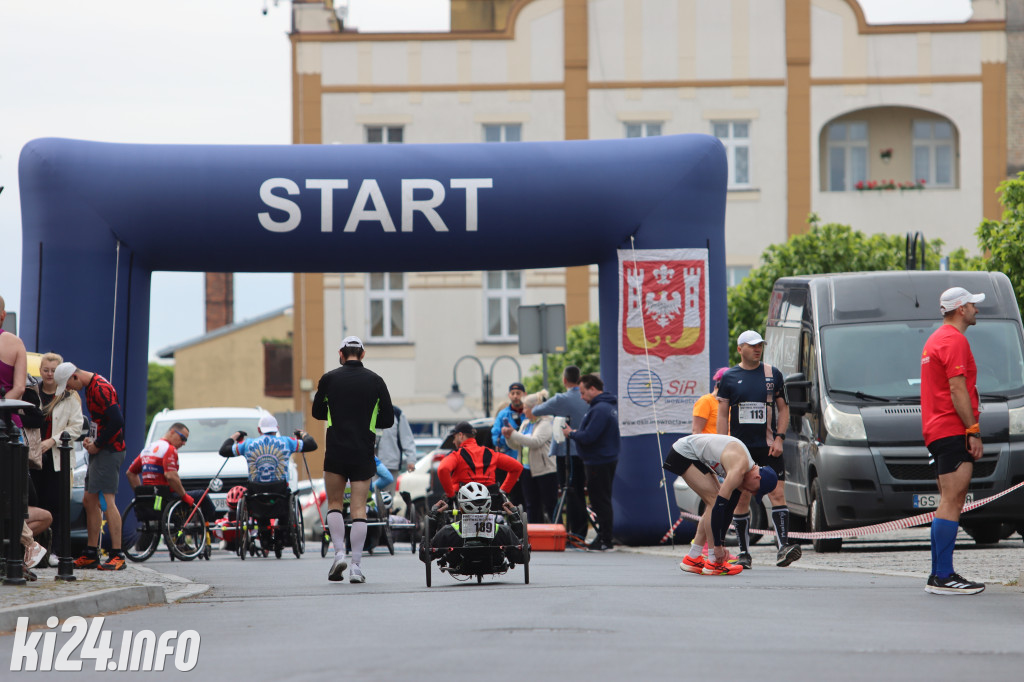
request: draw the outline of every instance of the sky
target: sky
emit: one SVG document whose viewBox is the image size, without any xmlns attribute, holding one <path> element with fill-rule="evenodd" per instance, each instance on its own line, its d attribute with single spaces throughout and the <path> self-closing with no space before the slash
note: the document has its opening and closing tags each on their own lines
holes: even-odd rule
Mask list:
<svg viewBox="0 0 1024 682">
<path fill-rule="evenodd" d="M 290 2 L 282 0 L 175 0 L 171 2 L 112 0 L 88 3 L 65 0 L 0 0 L 0 186 L 0 291 L 10 311 L 20 309 L 21 229 L 17 174 L 18 155 L 26 142 L 39 137 L 61 137 L 112 142 L 214 144 L 290 144 L 291 136 Z M 204 334 L 203 274 L 158 272 L 152 278 L 150 353 Z M 448 29 L 447 0 L 349 0 L 348 26 L 364 31 L 444 31 Z M 970 0 L 860 0 L 870 23 L 960 21 L 970 18 Z M 235 278 L 235 322 L 248 319 L 292 303 L 291 275 L 238 273 Z"/>
</svg>

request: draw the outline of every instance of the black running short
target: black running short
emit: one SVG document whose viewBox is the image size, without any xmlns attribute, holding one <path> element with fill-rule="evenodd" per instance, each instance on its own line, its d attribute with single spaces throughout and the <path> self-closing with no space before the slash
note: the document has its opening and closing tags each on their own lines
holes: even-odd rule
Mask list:
<svg viewBox="0 0 1024 682">
<path fill-rule="evenodd" d="M 963 462 L 974 462 L 966 447 L 966 438 L 963 434 L 938 439 L 928 444 L 927 448 L 935 461 L 938 476 L 955 472 Z"/>
<path fill-rule="evenodd" d="M 763 467 L 767 466 L 774 470 L 779 481 L 785 480 L 784 460 L 783 456 L 773 457 L 769 455 L 770 447 L 747 447 L 754 461 L 758 466 Z"/>
<path fill-rule="evenodd" d="M 695 466 L 698 471 L 707 474 L 713 474 L 712 470 L 702 462 L 685 457 L 674 450 L 671 450 L 664 463 L 662 468 L 681 477 L 690 466 Z"/>
<path fill-rule="evenodd" d="M 355 456 L 348 454 L 339 454 L 328 451 L 325 456 L 323 471 L 334 473 L 343 477 L 350 481 L 359 481 L 370 480 L 376 473 L 376 465 L 372 456 Z"/>
</svg>

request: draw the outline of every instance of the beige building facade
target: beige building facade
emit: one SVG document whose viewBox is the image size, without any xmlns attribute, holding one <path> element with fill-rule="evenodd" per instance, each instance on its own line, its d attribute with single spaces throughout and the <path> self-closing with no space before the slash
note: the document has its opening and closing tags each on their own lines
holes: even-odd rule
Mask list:
<svg viewBox="0 0 1024 682">
<path fill-rule="evenodd" d="M 459 0 L 452 3 L 452 31 L 444 33 L 364 34 L 342 28 L 325 2 L 294 2 L 293 57 L 293 139 L 306 144 L 509 142 L 703 133 L 720 138 L 730 163 L 726 219 L 727 279 L 732 285 L 756 265 L 764 248 L 805 230 L 809 213 L 871 233 L 918 231 L 951 247 L 977 248 L 972 233 L 982 218 L 1001 215 L 994 189 L 1007 170 L 1007 10 L 1003 0 L 976 0 L 972 20 L 960 24 L 869 26 L 856 0 Z M 461 413 L 451 413 L 444 400 L 457 359 L 474 354 L 488 367 L 501 355 L 518 355 L 507 306 L 566 303 L 569 324 L 597 318 L 595 270 L 586 267 L 515 273 L 414 273 L 295 275 L 295 409 L 308 413 L 309 385 L 336 363 L 338 342 L 347 334 L 361 335 L 370 347 L 368 363 L 385 377 L 412 421 L 435 426 L 480 414 L 480 371 L 460 366 L 459 385 L 469 398 Z M 509 362 L 495 363 L 495 386 L 507 386 Z M 524 372 L 539 358 L 518 358 Z"/>
</svg>

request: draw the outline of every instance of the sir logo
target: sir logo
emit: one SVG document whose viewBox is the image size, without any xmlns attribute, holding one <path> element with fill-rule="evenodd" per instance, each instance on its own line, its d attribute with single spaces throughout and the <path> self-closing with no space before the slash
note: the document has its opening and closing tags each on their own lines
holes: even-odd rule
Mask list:
<svg viewBox="0 0 1024 682">
<path fill-rule="evenodd" d="M 696 260 L 642 261 L 626 267 L 622 338 L 623 349 L 629 354 L 640 355 L 647 353 L 663 359 L 675 355 L 695 355 L 704 351 L 706 314 L 705 305 L 705 262 Z"/>
</svg>

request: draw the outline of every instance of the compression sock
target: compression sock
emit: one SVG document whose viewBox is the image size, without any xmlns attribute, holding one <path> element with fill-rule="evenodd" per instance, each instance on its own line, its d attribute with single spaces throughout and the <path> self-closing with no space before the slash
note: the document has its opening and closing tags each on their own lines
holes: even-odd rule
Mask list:
<svg viewBox="0 0 1024 682">
<path fill-rule="evenodd" d="M 352 565 L 359 566 L 361 562 L 361 557 L 367 534 L 367 526 L 365 518 L 359 519 L 353 518 L 350 524 L 350 539 L 352 554 Z"/>
<path fill-rule="evenodd" d="M 701 554 L 707 551 L 708 546 L 705 542 L 703 548 L 695 543 L 691 543 L 691 545 L 688 554 L 689 558 L 695 559 L 703 555 Z"/>
<path fill-rule="evenodd" d="M 342 511 L 333 509 L 327 512 L 326 520 L 332 541 L 335 547 L 335 559 L 343 559 L 345 556 L 345 520 Z"/>
<path fill-rule="evenodd" d="M 738 538 L 739 548 L 741 554 L 749 554 L 749 536 L 750 512 L 740 515 L 734 515 L 733 520 L 736 529 L 736 533 Z"/>
<path fill-rule="evenodd" d="M 959 524 L 954 521 L 936 518 L 932 523 L 931 535 L 936 559 L 936 564 L 933 575 L 941 579 L 947 578 L 954 572 L 953 565 L 953 553 Z"/>
<path fill-rule="evenodd" d="M 930 529 L 930 536 L 931 540 L 930 544 L 931 558 L 931 568 L 930 575 L 935 575 L 938 561 L 937 556 L 935 536 L 935 527 L 933 523 Z"/>
<path fill-rule="evenodd" d="M 776 532 L 776 539 L 778 548 L 780 549 L 788 544 L 789 511 L 787 506 L 772 507 L 772 519 L 774 528 Z"/>
</svg>

